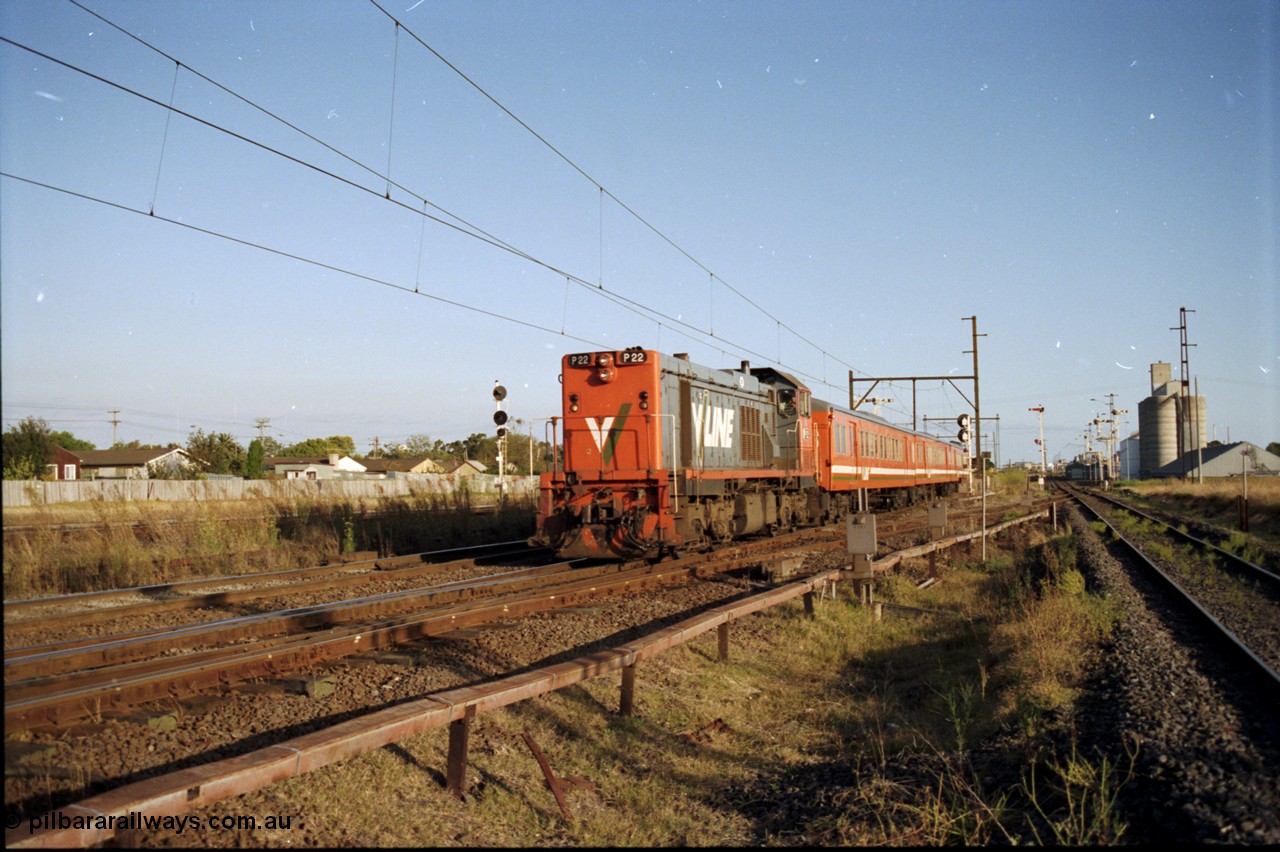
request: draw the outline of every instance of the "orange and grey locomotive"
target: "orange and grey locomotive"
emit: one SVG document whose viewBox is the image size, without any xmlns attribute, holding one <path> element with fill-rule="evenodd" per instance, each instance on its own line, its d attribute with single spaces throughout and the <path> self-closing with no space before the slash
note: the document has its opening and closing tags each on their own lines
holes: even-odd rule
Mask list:
<svg viewBox="0 0 1280 852">
<path fill-rule="evenodd" d="M 651 557 L 765 531 L 772 532 L 836 520 L 856 508 L 859 490 L 884 502 L 902 502 L 955 491 L 968 468 L 959 447 L 814 398 L 796 377 L 772 368 L 711 369 L 691 363 L 686 357 L 636 348 L 619 351 L 570 354 L 561 363 L 563 417 L 552 419 L 560 451 L 555 469 L 541 475 L 536 535 L 530 540 L 570 557 Z"/>
</svg>

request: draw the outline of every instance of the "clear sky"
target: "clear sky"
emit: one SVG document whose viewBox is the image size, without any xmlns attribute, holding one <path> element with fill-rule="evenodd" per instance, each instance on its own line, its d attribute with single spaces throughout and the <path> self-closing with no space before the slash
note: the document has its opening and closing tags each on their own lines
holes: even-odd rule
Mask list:
<svg viewBox="0 0 1280 852">
<path fill-rule="evenodd" d="M 492 429 L 494 379 L 508 387 L 507 412 L 542 437 L 542 419 L 558 413 L 560 356 L 569 352 L 640 345 L 717 366 L 778 364 L 808 381 L 817 396 L 848 404 L 848 376 L 970 375 L 970 315 L 978 317 L 982 415 L 999 415 L 1001 461 L 1038 458 L 1036 405 L 1043 405 L 1049 459 L 1080 453 L 1085 429 L 1112 392 L 1132 432 L 1153 361 L 1179 362 L 1179 307 L 1189 307 L 1190 364 L 1217 439 L 1280 440 L 1280 271 L 1277 266 L 1280 3 L 1241 2 L 584 2 L 447 0 L 255 2 L 7 0 L 0 12 L 0 357 L 4 427 L 32 415 L 106 448 L 116 409 L 120 441 L 183 442 L 194 427 L 251 440 L 259 417 L 280 441 L 350 434 L 360 452 L 419 433 L 448 441 Z M 919 384 L 918 415 L 953 418 L 967 407 L 957 390 L 936 380 Z M 911 386 L 877 387 L 890 420 L 911 422 Z"/>
</svg>

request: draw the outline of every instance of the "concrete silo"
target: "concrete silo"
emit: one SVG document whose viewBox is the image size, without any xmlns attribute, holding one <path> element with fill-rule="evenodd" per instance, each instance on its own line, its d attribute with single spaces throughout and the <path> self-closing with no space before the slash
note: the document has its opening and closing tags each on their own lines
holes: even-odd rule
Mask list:
<svg viewBox="0 0 1280 852">
<path fill-rule="evenodd" d="M 1182 453 L 1205 446 L 1205 409 L 1203 396 L 1181 397 L 1181 381 L 1172 380 L 1170 363 L 1159 362 L 1151 365 L 1151 395 L 1138 404 L 1140 443 L 1140 476 L 1146 478 L 1156 470 L 1178 459 Z"/>
</svg>

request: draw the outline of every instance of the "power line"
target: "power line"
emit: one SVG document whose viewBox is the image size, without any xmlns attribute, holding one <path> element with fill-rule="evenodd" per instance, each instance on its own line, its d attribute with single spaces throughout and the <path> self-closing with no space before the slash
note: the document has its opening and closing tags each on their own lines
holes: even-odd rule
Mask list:
<svg viewBox="0 0 1280 852">
<path fill-rule="evenodd" d="M 375 0 L 369 2 L 397 25 L 397 32 L 402 29 L 429 52 L 589 182 L 662 240 L 715 280 L 719 281 L 742 300 L 816 350 L 850 369 L 856 369 L 815 343 L 776 317 L 722 278 L 615 195 L 570 158 L 551 143 L 486 90 L 418 36 L 408 27 Z"/>
<path fill-rule="evenodd" d="M 396 57 L 398 58 L 399 35 L 402 30 L 463 80 L 599 190 L 602 198 L 606 196 L 701 270 L 706 271 L 713 281 L 718 281 L 745 302 L 821 354 L 857 372 L 862 372 L 817 344 L 775 316 L 709 268 L 594 178 L 573 160 L 536 131 L 485 89 L 422 39 L 407 26 L 374 0 L 369 1 L 396 26 Z M 487 240 L 530 261 L 558 271 L 470 222 L 438 206 L 412 190 L 393 181 L 390 176 L 390 139 L 388 143 L 388 167 L 385 175 L 344 153 L 272 112 L 198 71 L 85 6 L 77 0 L 68 0 L 74 5 L 111 27 L 192 73 L 231 96 L 259 111 L 386 182 L 387 189 L 383 196 L 385 200 L 390 200 L 390 187 L 394 186 L 466 226 L 463 230 L 471 229 L 471 236 L 482 235 Z M 627 299 L 628 303 L 700 334 L 706 333 L 678 319 L 654 310 L 646 305 Z M 730 341 L 726 341 L 748 354 L 787 367 L 780 359 L 775 360 L 762 353 L 746 349 Z M 392 100 L 392 130 L 394 126 L 395 65 L 398 59 L 393 59 Z M 581 286 L 592 289 L 590 282 L 578 276 L 568 276 Z M 837 386 L 821 378 L 805 373 L 799 373 L 833 388 Z M 602 277 L 594 289 L 603 290 Z M 708 336 L 716 340 L 713 329 Z M 330 176 L 342 180 L 338 176 L 325 172 Z M 788 367 L 794 372 L 801 372 L 794 368 Z"/>
<path fill-rule="evenodd" d="M 390 181 L 389 176 L 381 176 L 376 170 L 357 161 L 293 125 L 271 112 L 260 107 L 203 74 L 191 71 L 227 93 L 263 112 L 293 130 L 320 144 L 374 175 L 378 175 L 387 181 L 388 186 L 395 185 L 417 198 L 437 209 L 456 221 L 464 223 L 464 227 L 416 209 L 389 197 L 389 192 L 384 194 L 297 157 L 290 155 L 208 120 L 201 118 L 86 70 L 0 35 L 0 41 L 73 71 L 89 77 L 103 84 L 117 89 L 166 110 L 171 114 L 176 113 L 210 129 L 220 131 L 239 141 L 246 143 L 298 165 L 312 170 L 352 188 L 361 190 L 383 200 L 388 201 L 415 215 L 420 215 L 495 247 L 507 251 L 557 274 L 562 275 L 582 287 L 658 324 L 660 328 L 664 325 L 695 342 L 703 342 L 679 330 L 678 326 L 698 335 L 709 336 L 720 344 L 721 352 L 725 351 L 722 345 L 727 345 L 738 351 L 766 361 L 774 360 L 767 355 L 729 339 L 715 337 L 678 318 L 665 314 L 639 302 L 592 284 L 581 277 L 571 274 L 516 248 L 510 244 L 472 225 L 465 220 L 435 205 L 413 192 Z M 738 291 L 731 285 L 721 279 L 659 231 L 578 167 L 489 95 L 484 93 L 515 120 L 532 133 L 558 155 L 563 158 L 621 206 L 701 268 L 757 309 L 774 319 L 780 328 L 785 328 L 794 335 L 839 363 L 846 363 L 817 346 L 789 326 L 777 319 Z M 408 288 L 352 271 L 219 232 L 205 229 L 163 216 L 155 216 L 152 211 L 147 211 L 145 215 L 197 231 L 321 267 L 408 292 Z M 423 295 L 446 304 L 462 308 L 495 318 L 504 319 L 539 330 L 554 333 L 592 345 L 606 345 L 565 333 L 563 329 L 559 332 L 550 329 L 445 298 L 417 292 L 416 295 Z M 68 189 L 6 173 L 5 176 L 38 186 L 132 212 L 142 214 L 140 210 L 105 199 L 76 192 Z M 150 49 L 172 61 L 179 67 L 187 67 L 177 59 L 129 33 L 92 10 L 87 9 L 74 0 L 69 1 L 98 19 L 124 33 Z M 831 387 L 836 387 L 823 379 L 792 367 L 787 368 L 796 373 Z M 483 90 L 440 56 L 443 62 L 483 93 Z M 406 28 L 410 35 L 432 53 L 439 56 L 432 48 Z M 774 361 L 781 366 L 787 367 L 782 361 Z M 666 322 L 660 322 L 653 317 L 657 317 Z"/>
</svg>

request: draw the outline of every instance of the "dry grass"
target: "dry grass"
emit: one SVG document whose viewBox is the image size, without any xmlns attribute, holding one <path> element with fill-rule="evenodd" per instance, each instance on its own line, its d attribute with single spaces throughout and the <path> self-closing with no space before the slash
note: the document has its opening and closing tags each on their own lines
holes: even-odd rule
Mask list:
<svg viewBox="0 0 1280 852">
<path fill-rule="evenodd" d="M 307 834 L 279 841 L 323 845 L 654 846 L 1008 843 L 1046 840 L 1077 844 L 1114 840 L 1124 829 L 1111 807 L 1118 778 L 1113 764 L 1053 753 L 1040 741 L 1046 712 L 1071 700 L 1086 662 L 1093 658 L 1113 616 L 1083 591 L 1069 538 L 1046 543 L 1028 557 L 1001 555 L 984 564 L 955 565 L 940 584 L 923 592 L 898 577 L 879 584 L 877 596 L 954 614 L 948 617 L 887 617 L 879 623 L 843 589 L 839 600 L 819 603 L 815 619 L 806 618 L 798 601 L 733 624 L 729 662 L 718 662 L 714 633 L 643 663 L 638 671 L 636 717 L 617 717 L 619 677 L 605 677 L 478 717 L 471 732 L 468 800 L 459 802 L 442 791 L 448 734 L 438 730 L 224 805 L 226 813 L 301 814 Z M 1026 747 L 1009 755 L 1012 784 L 988 790 L 971 762 L 975 747 L 1003 728 L 1021 731 Z M 559 776 L 585 775 L 596 788 L 569 794 L 572 822 L 561 815 L 520 733 L 531 733 Z M 725 723 L 700 743 L 693 736 L 716 719 Z"/>
<path fill-rule="evenodd" d="M 1125 489 L 1149 505 L 1170 513 L 1213 525 L 1228 531 L 1238 529 L 1238 509 L 1243 490 L 1243 483 L 1240 477 L 1208 479 L 1203 483 L 1162 480 L 1128 481 L 1121 483 Z M 1280 546 L 1280 477 L 1250 477 L 1248 481 L 1250 535 L 1274 549 Z"/>
<path fill-rule="evenodd" d="M 532 533 L 532 505 L 513 502 L 496 513 L 476 514 L 465 494 L 446 497 L 431 495 L 363 501 L 303 499 L 255 498 L 232 501 L 157 502 L 119 501 L 4 508 L 4 524 L 29 526 L 30 533 L 4 535 L 4 596 L 22 598 L 176 581 L 201 576 L 224 576 L 321 564 L 338 553 L 371 550 L 386 555 L 457 546 L 488 540 L 515 540 Z M 67 525 L 89 525 L 91 531 L 66 530 Z"/>
</svg>

